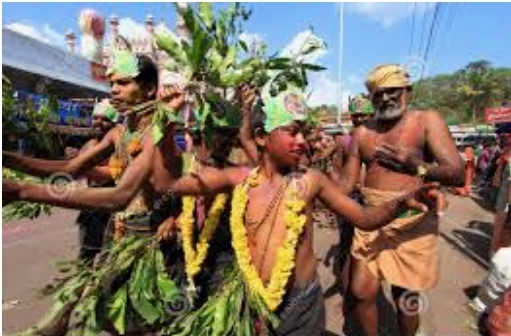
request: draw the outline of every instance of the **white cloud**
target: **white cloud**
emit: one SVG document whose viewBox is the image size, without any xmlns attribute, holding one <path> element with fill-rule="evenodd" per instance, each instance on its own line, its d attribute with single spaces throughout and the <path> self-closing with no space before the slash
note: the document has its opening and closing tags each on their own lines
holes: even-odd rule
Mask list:
<svg viewBox="0 0 511 336">
<path fill-rule="evenodd" d="M 333 105 L 338 106 L 340 102 L 340 97 L 342 97 L 342 106 L 344 112 L 347 109 L 349 96 L 354 95 L 350 85 L 345 84 L 344 88 L 340 91 L 339 83 L 338 80 L 334 79 L 329 72 L 322 72 L 311 75 L 310 79 L 309 90 L 311 93 L 308 99 L 309 106 L 313 107 L 323 105 Z"/>
<path fill-rule="evenodd" d="M 432 9 L 434 4 L 425 2 L 421 3 L 416 3 L 416 9 L 414 3 L 405 3 L 407 2 L 399 3 L 377 2 L 360 2 L 358 3 L 349 3 L 346 8 L 349 11 L 359 14 L 368 18 L 373 21 L 380 23 L 385 29 L 408 17 L 414 15 L 414 11 L 418 15 L 428 10 Z"/>
<path fill-rule="evenodd" d="M 337 81 L 330 77 L 328 72 L 320 72 L 322 73 L 317 73 L 310 76 L 310 80 L 309 89 L 311 93 L 309 97 L 308 102 L 310 106 L 316 106 L 325 104 L 328 105 L 337 105 L 339 101 L 338 97 L 339 95 L 339 86 Z"/>
<path fill-rule="evenodd" d="M 48 44 L 63 48 L 66 48 L 65 34 L 57 32 L 57 31 L 51 28 L 49 24 L 40 25 L 28 22 L 16 22 L 8 25 L 6 27 L 21 34 L 26 35 L 33 38 Z"/>
</svg>

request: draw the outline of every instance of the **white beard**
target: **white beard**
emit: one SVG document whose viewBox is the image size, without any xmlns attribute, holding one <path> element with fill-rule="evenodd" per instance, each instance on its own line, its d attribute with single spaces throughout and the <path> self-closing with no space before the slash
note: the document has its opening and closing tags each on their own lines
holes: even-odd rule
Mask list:
<svg viewBox="0 0 511 336">
<path fill-rule="evenodd" d="M 383 110 L 377 109 L 375 111 L 375 118 L 378 120 L 385 120 L 385 121 L 389 120 L 393 120 L 397 119 L 402 116 L 403 110 L 399 107 L 390 107 L 386 109 L 382 111 Z"/>
</svg>

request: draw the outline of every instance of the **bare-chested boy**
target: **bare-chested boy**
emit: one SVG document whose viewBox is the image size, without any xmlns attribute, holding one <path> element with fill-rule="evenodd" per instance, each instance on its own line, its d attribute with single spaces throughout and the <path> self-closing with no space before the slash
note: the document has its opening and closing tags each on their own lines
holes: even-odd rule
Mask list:
<svg viewBox="0 0 511 336">
<path fill-rule="evenodd" d="M 370 230 L 383 226 L 399 213 L 410 206 L 425 211 L 425 206 L 414 199 L 420 189 L 415 189 L 377 207 L 363 208 L 343 194 L 324 174 L 312 169 L 300 169 L 299 164 L 305 149 L 305 137 L 303 131 L 306 109 L 302 93 L 290 90 L 273 97 L 266 97 L 261 108 L 253 112 L 252 129 L 257 147 L 260 153 L 260 166 L 248 174 L 246 169 L 230 168 L 222 170 L 204 169 L 200 174 L 184 178 L 168 185 L 172 194 L 213 194 L 234 188 L 232 222 L 233 245 L 239 267 L 251 289 L 263 297 L 270 308 L 279 314 L 281 323 L 277 331 L 278 335 L 320 335 L 324 327 L 324 305 L 322 293 L 316 274 L 316 264 L 312 249 L 312 229 L 310 218 L 313 201 L 317 198 L 337 213 L 346 217 L 349 221 L 362 230 Z M 290 273 L 282 276 L 282 259 L 287 257 L 291 263 Z M 280 293 L 276 281 L 283 287 Z M 274 277 L 281 275 L 279 282 Z"/>
</svg>

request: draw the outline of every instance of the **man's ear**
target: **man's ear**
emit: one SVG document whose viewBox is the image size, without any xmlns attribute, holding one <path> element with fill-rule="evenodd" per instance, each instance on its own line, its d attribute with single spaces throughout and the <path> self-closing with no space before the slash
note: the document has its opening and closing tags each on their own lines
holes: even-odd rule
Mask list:
<svg viewBox="0 0 511 336">
<path fill-rule="evenodd" d="M 258 147 L 265 147 L 266 140 L 267 136 L 267 134 L 262 127 L 259 127 L 254 130 L 254 139 Z"/>
</svg>

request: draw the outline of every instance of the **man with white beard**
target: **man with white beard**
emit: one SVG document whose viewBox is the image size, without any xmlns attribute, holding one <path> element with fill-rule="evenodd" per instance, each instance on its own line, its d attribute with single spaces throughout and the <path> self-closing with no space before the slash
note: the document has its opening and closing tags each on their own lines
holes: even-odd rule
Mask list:
<svg viewBox="0 0 511 336">
<path fill-rule="evenodd" d="M 354 130 L 350 154 L 342 178 L 348 192 L 354 187 L 360 173 L 361 163 L 365 163 L 367 169 L 364 186 L 361 190 L 367 204 L 375 205 L 401 194 L 425 182 L 439 182 L 445 185 L 456 186 L 463 184 L 463 163 L 443 118 L 438 112 L 430 110 L 424 111 L 408 110 L 408 102 L 411 95 L 411 87 L 406 70 L 398 65 L 387 64 L 378 66 L 370 73 L 365 83 L 374 109 L 375 117 Z M 434 287 L 438 279 L 438 218 L 444 199 L 439 191 L 435 190 L 436 205 L 429 206 L 429 211 L 421 213 L 406 211 L 390 224 L 378 230 L 366 232 L 355 229 L 350 274 L 349 289 L 355 300 L 355 312 L 366 335 L 371 336 L 378 334 L 378 321 L 376 299 L 383 279 L 392 285 L 392 295 L 397 307 L 397 319 L 400 335 L 415 335 L 419 326 L 419 316 L 421 305 L 413 305 L 420 299 L 419 292 Z"/>
</svg>

